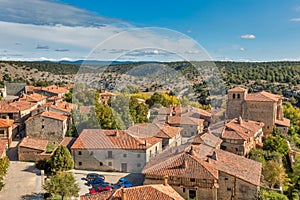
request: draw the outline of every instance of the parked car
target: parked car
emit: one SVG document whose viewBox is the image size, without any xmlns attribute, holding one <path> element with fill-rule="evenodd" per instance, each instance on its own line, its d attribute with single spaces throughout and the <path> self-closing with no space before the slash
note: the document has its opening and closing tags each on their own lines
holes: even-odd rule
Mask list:
<svg viewBox="0 0 300 200">
<path fill-rule="evenodd" d="M 132 187 L 132 185 L 127 179 L 123 177 L 124 178 L 120 178 L 117 184 L 118 186 L 126 188 L 131 187 Z"/>
<path fill-rule="evenodd" d="M 108 185 L 101 185 L 99 186 L 97 191 L 99 192 L 108 191 L 112 190 L 112 187 Z"/>
<path fill-rule="evenodd" d="M 93 180 L 97 178 L 101 178 L 105 180 L 105 177 L 102 175 L 95 173 L 89 173 L 88 175 L 87 173 L 86 180 L 89 181 Z"/>
<path fill-rule="evenodd" d="M 91 186 L 89 185 L 99 184 L 104 182 L 104 179 L 102 178 L 98 178 L 91 180 L 86 183 L 86 185 Z"/>
<path fill-rule="evenodd" d="M 98 190 L 94 188 L 90 188 L 92 189 L 89 189 L 89 193 L 91 194 L 95 194 L 97 191 Z"/>
</svg>

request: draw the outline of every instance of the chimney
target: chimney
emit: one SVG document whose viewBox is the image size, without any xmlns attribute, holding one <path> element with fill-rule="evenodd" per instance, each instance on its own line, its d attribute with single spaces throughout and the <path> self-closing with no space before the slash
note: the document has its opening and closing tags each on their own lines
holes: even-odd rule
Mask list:
<svg viewBox="0 0 300 200">
<path fill-rule="evenodd" d="M 9 124 L 9 116 L 6 116 L 6 123 Z"/>
<path fill-rule="evenodd" d="M 145 139 L 144 144 L 146 147 L 147 145 L 147 141 Z"/>
<path fill-rule="evenodd" d="M 164 176 L 164 181 L 163 185 L 166 186 L 168 186 L 168 176 Z"/>
<path fill-rule="evenodd" d="M 127 198 L 125 188 L 122 188 L 121 191 L 121 200 L 127 200 Z"/>
<path fill-rule="evenodd" d="M 238 122 L 241 126 L 242 124 L 242 117 L 240 115 L 238 118 Z"/>
<path fill-rule="evenodd" d="M 119 135 L 118 130 L 115 130 L 114 135 L 116 137 L 120 136 Z"/>
</svg>

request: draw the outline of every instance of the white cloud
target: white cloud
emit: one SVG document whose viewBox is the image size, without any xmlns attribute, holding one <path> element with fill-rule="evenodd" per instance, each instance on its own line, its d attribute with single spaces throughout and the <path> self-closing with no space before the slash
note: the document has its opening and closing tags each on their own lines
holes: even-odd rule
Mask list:
<svg viewBox="0 0 300 200">
<path fill-rule="evenodd" d="M 300 22 L 300 18 L 293 18 L 289 20 L 292 22 Z"/>
<path fill-rule="evenodd" d="M 238 49 L 241 51 L 245 51 L 245 48 L 242 47 Z"/>
<path fill-rule="evenodd" d="M 257 37 L 255 35 L 251 34 L 248 34 L 240 36 L 241 39 L 254 39 Z"/>
</svg>

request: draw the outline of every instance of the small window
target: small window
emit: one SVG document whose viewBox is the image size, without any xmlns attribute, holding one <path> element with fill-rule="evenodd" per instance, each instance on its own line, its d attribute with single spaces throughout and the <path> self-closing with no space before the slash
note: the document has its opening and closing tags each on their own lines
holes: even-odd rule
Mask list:
<svg viewBox="0 0 300 200">
<path fill-rule="evenodd" d="M 232 99 L 235 99 L 236 95 L 234 93 L 232 97 L 234 98 Z"/>
<path fill-rule="evenodd" d="M 108 166 L 112 166 L 112 162 L 108 162 Z"/>
<path fill-rule="evenodd" d="M 91 157 L 93 155 L 93 151 L 91 151 L 90 154 Z"/>
<path fill-rule="evenodd" d="M 79 162 L 79 166 L 82 166 L 82 162 Z"/>
<path fill-rule="evenodd" d="M 141 167 L 141 163 L 137 163 L 137 167 Z"/>
<path fill-rule="evenodd" d="M 183 187 L 183 193 L 187 192 L 186 191 L 185 187 L 184 189 Z"/>
<path fill-rule="evenodd" d="M 237 94 L 237 98 L 240 99 L 240 94 Z"/>
<path fill-rule="evenodd" d="M 80 151 L 79 150 L 78 155 L 82 155 L 82 152 Z"/>
<path fill-rule="evenodd" d="M 231 188 L 227 188 L 227 191 L 231 191 Z"/>
<path fill-rule="evenodd" d="M 140 158 L 142 156 L 139 154 L 137 154 L 137 157 Z"/>
<path fill-rule="evenodd" d="M 225 180 L 228 180 L 228 178 L 225 178 Z"/>
<path fill-rule="evenodd" d="M 157 145 L 155 148 L 155 154 L 157 154 L 158 150 Z"/>
<path fill-rule="evenodd" d="M 150 153 L 150 157 L 152 157 L 152 152 L 151 149 L 149 155 Z"/>
<path fill-rule="evenodd" d="M 127 154 L 123 154 L 123 157 L 126 158 L 127 156 Z"/>
<path fill-rule="evenodd" d="M 112 155 L 112 151 L 108 151 L 108 158 L 112 158 L 113 156 Z"/>
<path fill-rule="evenodd" d="M 195 182 L 195 178 L 190 178 L 190 182 Z"/>
<path fill-rule="evenodd" d="M 189 198 L 193 199 L 196 198 L 196 190 L 189 190 Z"/>
<path fill-rule="evenodd" d="M 42 125 L 42 129 L 44 129 L 44 127 L 46 126 Z"/>
<path fill-rule="evenodd" d="M 103 163 L 102 162 L 98 163 L 101 165 L 99 166 L 103 166 Z"/>
</svg>

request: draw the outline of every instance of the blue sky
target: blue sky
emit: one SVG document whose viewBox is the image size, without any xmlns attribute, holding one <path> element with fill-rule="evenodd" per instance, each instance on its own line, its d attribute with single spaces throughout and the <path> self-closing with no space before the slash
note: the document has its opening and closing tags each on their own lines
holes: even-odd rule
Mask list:
<svg viewBox="0 0 300 200">
<path fill-rule="evenodd" d="M 28 6 L 17 7 L 21 1 L 0 0 L 0 4 L 2 8 L 0 16 L 0 26 L 7 27 L 12 31 L 17 31 L 26 34 L 28 29 L 36 30 L 40 37 L 39 39 L 17 35 L 12 36 L 6 31 L 0 43 L 8 48 L 0 50 L 0 57 L 8 59 L 31 59 L 48 58 L 59 59 L 63 58 L 78 59 L 87 55 L 94 47 L 95 43 L 101 43 L 114 34 L 135 27 L 141 28 L 146 27 L 161 27 L 171 29 L 182 33 L 198 42 L 214 60 L 258 61 L 281 60 L 300 60 L 300 1 L 292 0 L 287 1 L 279 0 L 217 0 L 155 1 L 149 1 L 133 0 L 129 1 L 61 0 L 52 1 L 40 0 L 26 0 Z M 49 26 L 47 30 L 53 29 L 53 36 L 61 38 L 61 40 L 50 39 L 45 33 L 45 26 Z M 7 7 L 22 9 L 24 12 L 12 12 L 7 15 Z M 64 41 L 67 34 L 71 34 L 74 40 Z M 14 45 L 7 43 L 7 38 L 15 39 Z M 86 37 L 81 45 L 76 37 Z M 38 12 L 42 6 L 48 8 L 43 12 Z M 61 12 L 57 11 L 58 6 L 62 8 Z M 89 41 L 91 37 L 99 40 Z M 30 42 L 35 44 L 29 47 Z M 124 50 L 128 48 L 121 45 Z M 98 25 L 102 27 L 97 29 Z M 118 48 L 114 46 L 114 50 Z"/>
</svg>

